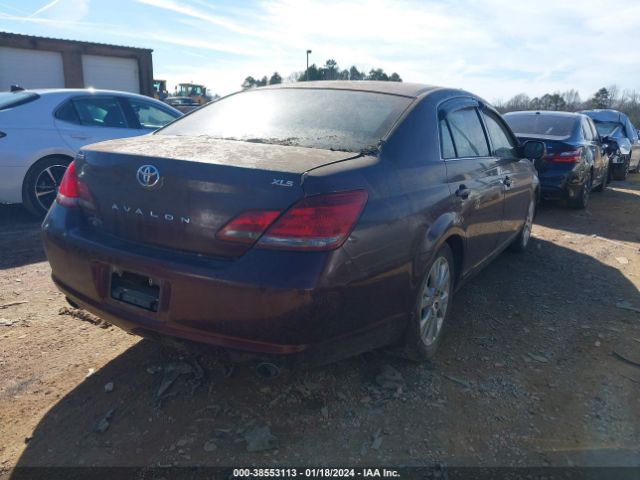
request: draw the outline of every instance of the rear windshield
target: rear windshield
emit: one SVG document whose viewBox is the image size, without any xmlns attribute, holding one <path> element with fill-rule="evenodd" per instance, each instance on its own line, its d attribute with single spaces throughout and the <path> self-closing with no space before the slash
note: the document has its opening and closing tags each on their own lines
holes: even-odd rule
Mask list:
<svg viewBox="0 0 640 480">
<path fill-rule="evenodd" d="M 569 117 L 556 115 L 534 114 L 506 114 L 504 118 L 513 131 L 519 135 L 540 135 L 560 137 L 569 137 L 573 131 L 577 121 L 577 117 Z"/>
<path fill-rule="evenodd" d="M 392 125 L 414 99 L 399 96 L 366 92 L 324 89 L 259 89 L 233 95 L 206 106 L 158 131 L 162 135 L 208 136 L 214 138 L 273 144 L 301 146 L 305 147 L 358 152 L 375 147 Z"/>
<path fill-rule="evenodd" d="M 622 131 L 621 127 L 622 127 L 619 123 L 615 122 L 606 122 L 594 121 L 597 130 L 600 136 L 621 136 Z"/>
<path fill-rule="evenodd" d="M 4 110 L 28 103 L 35 100 L 39 98 L 38 94 L 31 92 L 0 92 L 0 110 Z"/>
</svg>

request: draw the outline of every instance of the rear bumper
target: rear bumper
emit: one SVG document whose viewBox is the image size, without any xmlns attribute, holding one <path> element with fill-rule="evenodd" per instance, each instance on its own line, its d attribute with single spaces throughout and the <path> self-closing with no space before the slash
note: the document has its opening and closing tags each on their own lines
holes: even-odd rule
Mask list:
<svg viewBox="0 0 640 480">
<path fill-rule="evenodd" d="M 570 196 L 571 189 L 575 191 L 582 188 L 585 178 L 581 171 L 571 170 L 560 171 L 551 168 L 548 172 L 538 172 L 538 176 L 540 181 L 541 197 L 546 200 L 562 200 Z"/>
<path fill-rule="evenodd" d="M 357 272 L 350 271 L 348 258 L 342 250 L 331 252 L 285 252 L 254 249 L 235 260 L 212 260 L 178 256 L 174 253 L 150 250 L 128 248 L 116 239 L 105 236 L 97 237 L 82 227 L 79 213 L 54 205 L 43 224 L 43 239 L 54 282 L 63 293 L 83 308 L 131 333 L 167 335 L 217 346 L 265 354 L 304 355 L 312 363 L 321 363 L 399 341 L 405 329 L 408 309 L 404 295 L 389 295 L 389 288 L 397 288 L 398 279 L 390 275 L 357 280 Z M 114 268 L 149 276 L 160 285 L 159 307 L 156 313 L 111 298 L 111 278 Z"/>
</svg>

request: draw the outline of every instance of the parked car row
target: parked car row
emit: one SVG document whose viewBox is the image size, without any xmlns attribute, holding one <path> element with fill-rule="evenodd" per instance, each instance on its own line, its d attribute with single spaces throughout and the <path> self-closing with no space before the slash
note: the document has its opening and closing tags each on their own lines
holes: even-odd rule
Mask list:
<svg viewBox="0 0 640 480">
<path fill-rule="evenodd" d="M 534 163 L 536 168 L 541 185 L 541 195 L 542 199 L 565 200 L 574 208 L 586 208 L 591 191 L 602 192 L 610 180 L 624 180 L 630 171 L 638 172 L 640 157 L 640 142 L 637 132 L 627 117 L 623 113 L 612 110 L 588 110 L 577 113 L 550 111 L 524 111 L 507 113 L 503 116 L 520 141 L 535 139 L 543 141 L 546 147 L 546 154 Z"/>
</svg>

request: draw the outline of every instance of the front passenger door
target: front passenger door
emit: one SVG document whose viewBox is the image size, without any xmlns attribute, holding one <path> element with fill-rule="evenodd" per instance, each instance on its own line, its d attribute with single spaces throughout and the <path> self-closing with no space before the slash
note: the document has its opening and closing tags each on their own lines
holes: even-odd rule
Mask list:
<svg viewBox="0 0 640 480">
<path fill-rule="evenodd" d="M 463 272 L 477 267 L 495 251 L 500 234 L 503 202 L 503 190 L 498 162 L 490 156 L 488 142 L 477 110 L 478 102 L 470 99 L 455 99 L 446 103 L 439 112 L 439 124 L 442 152 L 447 171 L 447 177 L 455 208 L 461 217 L 466 233 L 467 248 L 465 252 Z"/>
<path fill-rule="evenodd" d="M 523 226 L 533 194 L 531 187 L 532 168 L 530 160 L 521 160 L 518 156 L 516 140 L 497 113 L 484 106 L 482 110 L 482 115 L 490 140 L 491 154 L 498 164 L 501 176 L 501 181 L 504 192 L 504 204 L 500 237 L 498 242 L 499 246 L 513 239 Z"/>
</svg>

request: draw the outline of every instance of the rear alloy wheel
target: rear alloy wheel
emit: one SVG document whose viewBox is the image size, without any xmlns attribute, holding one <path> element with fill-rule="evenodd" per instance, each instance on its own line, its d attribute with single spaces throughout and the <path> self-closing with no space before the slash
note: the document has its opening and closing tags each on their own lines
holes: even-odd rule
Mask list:
<svg viewBox="0 0 640 480">
<path fill-rule="evenodd" d="M 442 337 L 443 329 L 448 318 L 453 294 L 454 276 L 454 265 L 452 253 L 450 248 L 446 243 L 438 251 L 429 267 L 419 290 L 416 304 L 409 327 L 407 342 L 405 346 L 404 356 L 413 360 L 423 361 L 433 358 Z"/>
<path fill-rule="evenodd" d="M 526 251 L 530 240 L 536 208 L 535 196 L 530 201 L 525 222 L 517 237 L 514 240 L 510 247 L 511 250 L 515 252 L 522 253 Z"/>
<path fill-rule="evenodd" d="M 574 198 L 569 200 L 569 203 L 572 208 L 580 209 L 584 209 L 587 207 L 592 187 L 592 177 L 590 172 L 582 185 L 576 192 Z"/>
<path fill-rule="evenodd" d="M 34 215 L 38 217 L 43 217 L 47 212 L 56 197 L 59 185 L 70 162 L 66 157 L 50 157 L 38 161 L 28 171 L 24 181 L 22 194 L 25 207 Z"/>
</svg>

